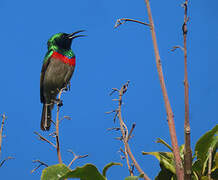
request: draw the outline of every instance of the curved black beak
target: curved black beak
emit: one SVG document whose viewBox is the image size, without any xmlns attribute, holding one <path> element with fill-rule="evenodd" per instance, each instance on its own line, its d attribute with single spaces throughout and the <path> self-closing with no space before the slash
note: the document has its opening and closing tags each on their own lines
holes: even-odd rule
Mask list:
<svg viewBox="0 0 218 180">
<path fill-rule="evenodd" d="M 81 32 L 84 32 L 86 30 L 80 30 L 78 31 L 77 31 L 68 35 L 68 38 L 73 40 L 74 39 L 79 37 L 83 37 L 87 35 L 75 35 Z"/>
</svg>

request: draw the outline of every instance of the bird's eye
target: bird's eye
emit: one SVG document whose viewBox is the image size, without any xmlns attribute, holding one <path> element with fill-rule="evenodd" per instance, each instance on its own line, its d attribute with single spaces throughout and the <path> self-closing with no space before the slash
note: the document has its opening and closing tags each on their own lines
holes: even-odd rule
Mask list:
<svg viewBox="0 0 218 180">
<path fill-rule="evenodd" d="M 47 46 L 50 46 L 50 42 L 47 42 Z"/>
</svg>

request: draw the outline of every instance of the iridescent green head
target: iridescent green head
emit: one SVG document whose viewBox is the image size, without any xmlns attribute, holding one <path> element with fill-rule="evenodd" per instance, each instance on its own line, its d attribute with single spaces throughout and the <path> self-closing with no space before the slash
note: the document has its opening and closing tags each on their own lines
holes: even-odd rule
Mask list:
<svg viewBox="0 0 218 180">
<path fill-rule="evenodd" d="M 78 37 L 86 36 L 84 35 L 75 35 L 77 34 L 84 31 L 85 30 L 81 30 L 70 34 L 64 33 L 58 33 L 54 35 L 49 39 L 47 43 L 48 47 L 48 50 L 53 49 L 53 50 L 62 49 L 67 50 L 71 49 L 72 40 Z"/>
</svg>

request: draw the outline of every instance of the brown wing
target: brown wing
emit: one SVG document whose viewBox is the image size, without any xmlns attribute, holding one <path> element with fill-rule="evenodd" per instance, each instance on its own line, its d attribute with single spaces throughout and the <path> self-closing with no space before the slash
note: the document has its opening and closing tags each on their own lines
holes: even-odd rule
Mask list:
<svg viewBox="0 0 218 180">
<path fill-rule="evenodd" d="M 45 63 L 44 61 L 44 63 L 41 70 L 40 79 L 40 99 L 42 103 L 45 103 L 45 100 L 43 94 L 43 84 L 45 73 L 50 62 L 49 58 Z"/>
</svg>

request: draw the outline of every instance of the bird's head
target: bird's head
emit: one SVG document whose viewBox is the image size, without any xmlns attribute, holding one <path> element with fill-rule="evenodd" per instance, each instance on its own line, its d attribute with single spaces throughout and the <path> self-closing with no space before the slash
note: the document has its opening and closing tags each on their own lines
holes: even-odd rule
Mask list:
<svg viewBox="0 0 218 180">
<path fill-rule="evenodd" d="M 80 30 L 78 31 L 77 31 L 73 33 L 69 34 L 65 33 L 58 33 L 54 35 L 49 39 L 47 43 L 48 47 L 48 49 L 54 49 L 58 48 L 67 50 L 70 49 L 71 49 L 72 40 L 76 38 L 86 36 L 84 35 L 77 35 L 78 33 L 83 32 L 84 32 L 84 30 Z"/>
</svg>

